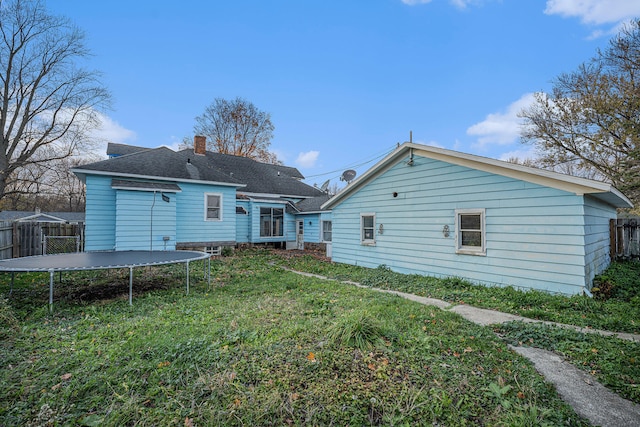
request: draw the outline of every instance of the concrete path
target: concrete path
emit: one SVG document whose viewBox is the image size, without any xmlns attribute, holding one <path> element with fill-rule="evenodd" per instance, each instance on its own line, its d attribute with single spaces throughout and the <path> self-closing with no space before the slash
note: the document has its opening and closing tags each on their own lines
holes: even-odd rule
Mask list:
<svg viewBox="0 0 640 427">
<path fill-rule="evenodd" d="M 530 360 L 541 375 L 556 387 L 558 393 L 576 412 L 595 426 L 609 427 L 632 426 L 640 426 L 640 405 L 620 397 L 593 379 L 590 375 L 569 363 L 557 354 L 546 350 L 530 347 L 508 347 L 514 351 Z M 342 281 L 340 282 L 385 293 L 394 294 L 407 299 L 454 312 L 474 323 L 485 326 L 513 321 L 543 323 L 577 330 L 581 332 L 615 336 L 622 339 L 640 342 L 640 335 L 597 330 L 550 322 L 543 322 L 511 314 L 464 305 L 453 305 L 443 300 L 423 297 L 401 292 L 370 287 L 354 282 Z M 329 280 L 335 280 L 319 275 L 297 271 L 282 267 L 288 271 L 306 276 Z"/>
</svg>

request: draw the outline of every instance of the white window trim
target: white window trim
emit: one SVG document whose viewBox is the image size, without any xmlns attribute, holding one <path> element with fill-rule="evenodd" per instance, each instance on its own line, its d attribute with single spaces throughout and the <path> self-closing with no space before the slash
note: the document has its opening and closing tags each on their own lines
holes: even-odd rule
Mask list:
<svg viewBox="0 0 640 427">
<path fill-rule="evenodd" d="M 331 240 L 325 240 L 324 237 L 324 223 L 326 222 L 331 223 L 331 227 L 332 229 L 332 220 L 320 220 L 320 234 L 321 242 L 324 243 L 330 243 L 333 241 Z M 333 237 L 333 232 L 331 229 L 331 236 Z"/>
<path fill-rule="evenodd" d="M 360 213 L 360 239 L 362 245 L 368 245 L 372 246 L 376 244 L 376 213 Z M 373 216 L 373 239 L 364 239 L 364 226 L 363 222 L 365 217 L 370 217 L 368 216 Z"/>
<path fill-rule="evenodd" d="M 204 194 L 204 221 L 209 222 L 218 222 L 223 220 L 223 197 L 222 193 L 212 193 L 208 192 Z M 218 196 L 220 201 L 219 206 L 219 218 L 207 218 L 208 204 L 208 196 Z"/>
<path fill-rule="evenodd" d="M 455 239 L 456 253 L 461 254 L 473 255 L 486 256 L 486 210 L 483 208 L 476 209 L 455 209 Z M 459 221 L 461 214 L 473 214 L 480 215 L 481 238 L 482 240 L 480 247 L 468 246 L 462 246 L 461 242 L 462 236 Z"/>
</svg>

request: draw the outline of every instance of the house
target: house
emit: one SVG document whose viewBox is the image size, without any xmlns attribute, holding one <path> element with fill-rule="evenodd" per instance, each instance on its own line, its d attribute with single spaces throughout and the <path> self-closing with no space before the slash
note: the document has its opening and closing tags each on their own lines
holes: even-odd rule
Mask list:
<svg viewBox="0 0 640 427">
<path fill-rule="evenodd" d="M 632 207 L 630 200 L 609 184 L 419 144 L 404 143 L 321 207 L 332 212 L 332 259 L 337 262 L 373 267 L 383 264 L 396 271 L 441 277 L 456 276 L 481 284 L 533 289 L 565 294 L 589 293 L 595 276 L 609 265 L 609 220 L 616 217 L 616 209 Z"/>
<path fill-rule="evenodd" d="M 191 248 L 217 252 L 223 247 L 244 244 L 270 243 L 284 247 L 304 247 L 304 243 L 320 243 L 320 233 L 308 228 L 308 213 L 304 208 L 306 201 L 325 196 L 322 191 L 301 181 L 303 177 L 296 168 L 259 162 L 248 158 L 206 151 L 206 139 L 196 136 L 193 147 L 176 152 L 166 147 L 152 149 L 115 144 L 108 146 L 109 159 L 75 168 L 73 172 L 86 183 L 86 213 L 85 250 L 167 250 Z M 321 227 L 320 219 L 314 218 L 316 226 Z M 324 219 L 330 220 L 326 213 Z"/>
</svg>

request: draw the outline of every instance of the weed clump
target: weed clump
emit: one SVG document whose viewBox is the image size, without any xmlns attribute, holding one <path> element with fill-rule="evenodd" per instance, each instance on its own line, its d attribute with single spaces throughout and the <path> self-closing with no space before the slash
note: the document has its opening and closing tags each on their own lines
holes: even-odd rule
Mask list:
<svg viewBox="0 0 640 427">
<path fill-rule="evenodd" d="M 384 329 L 380 322 L 367 311 L 363 310 L 358 310 L 342 317 L 329 329 L 328 336 L 330 342 L 335 345 L 354 347 L 360 350 L 367 350 L 377 346 L 384 344 Z"/>
<path fill-rule="evenodd" d="M 640 301 L 640 266 L 640 261 L 619 261 L 613 263 L 601 274 L 594 278 L 594 287 L 592 291 L 596 299 L 604 301 L 612 299 L 624 302 Z"/>
</svg>

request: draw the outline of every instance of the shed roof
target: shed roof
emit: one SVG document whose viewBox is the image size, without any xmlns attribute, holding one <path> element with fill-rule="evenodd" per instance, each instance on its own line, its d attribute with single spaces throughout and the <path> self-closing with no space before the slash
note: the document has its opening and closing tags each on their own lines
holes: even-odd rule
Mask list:
<svg viewBox="0 0 640 427">
<path fill-rule="evenodd" d="M 579 195 L 584 195 L 588 194 L 616 208 L 626 208 L 633 207 L 632 202 L 611 184 L 603 182 L 564 174 L 470 154 L 429 146 L 407 142 L 403 144 L 371 168 L 322 206 L 323 209 L 330 209 L 343 201 L 360 188 L 396 164 L 404 159 L 410 160 L 416 155 L 466 167 L 558 189 Z"/>
<path fill-rule="evenodd" d="M 0 221 L 28 221 L 51 222 L 83 222 L 85 218 L 85 212 L 50 212 L 28 211 L 0 211 Z"/>
</svg>

